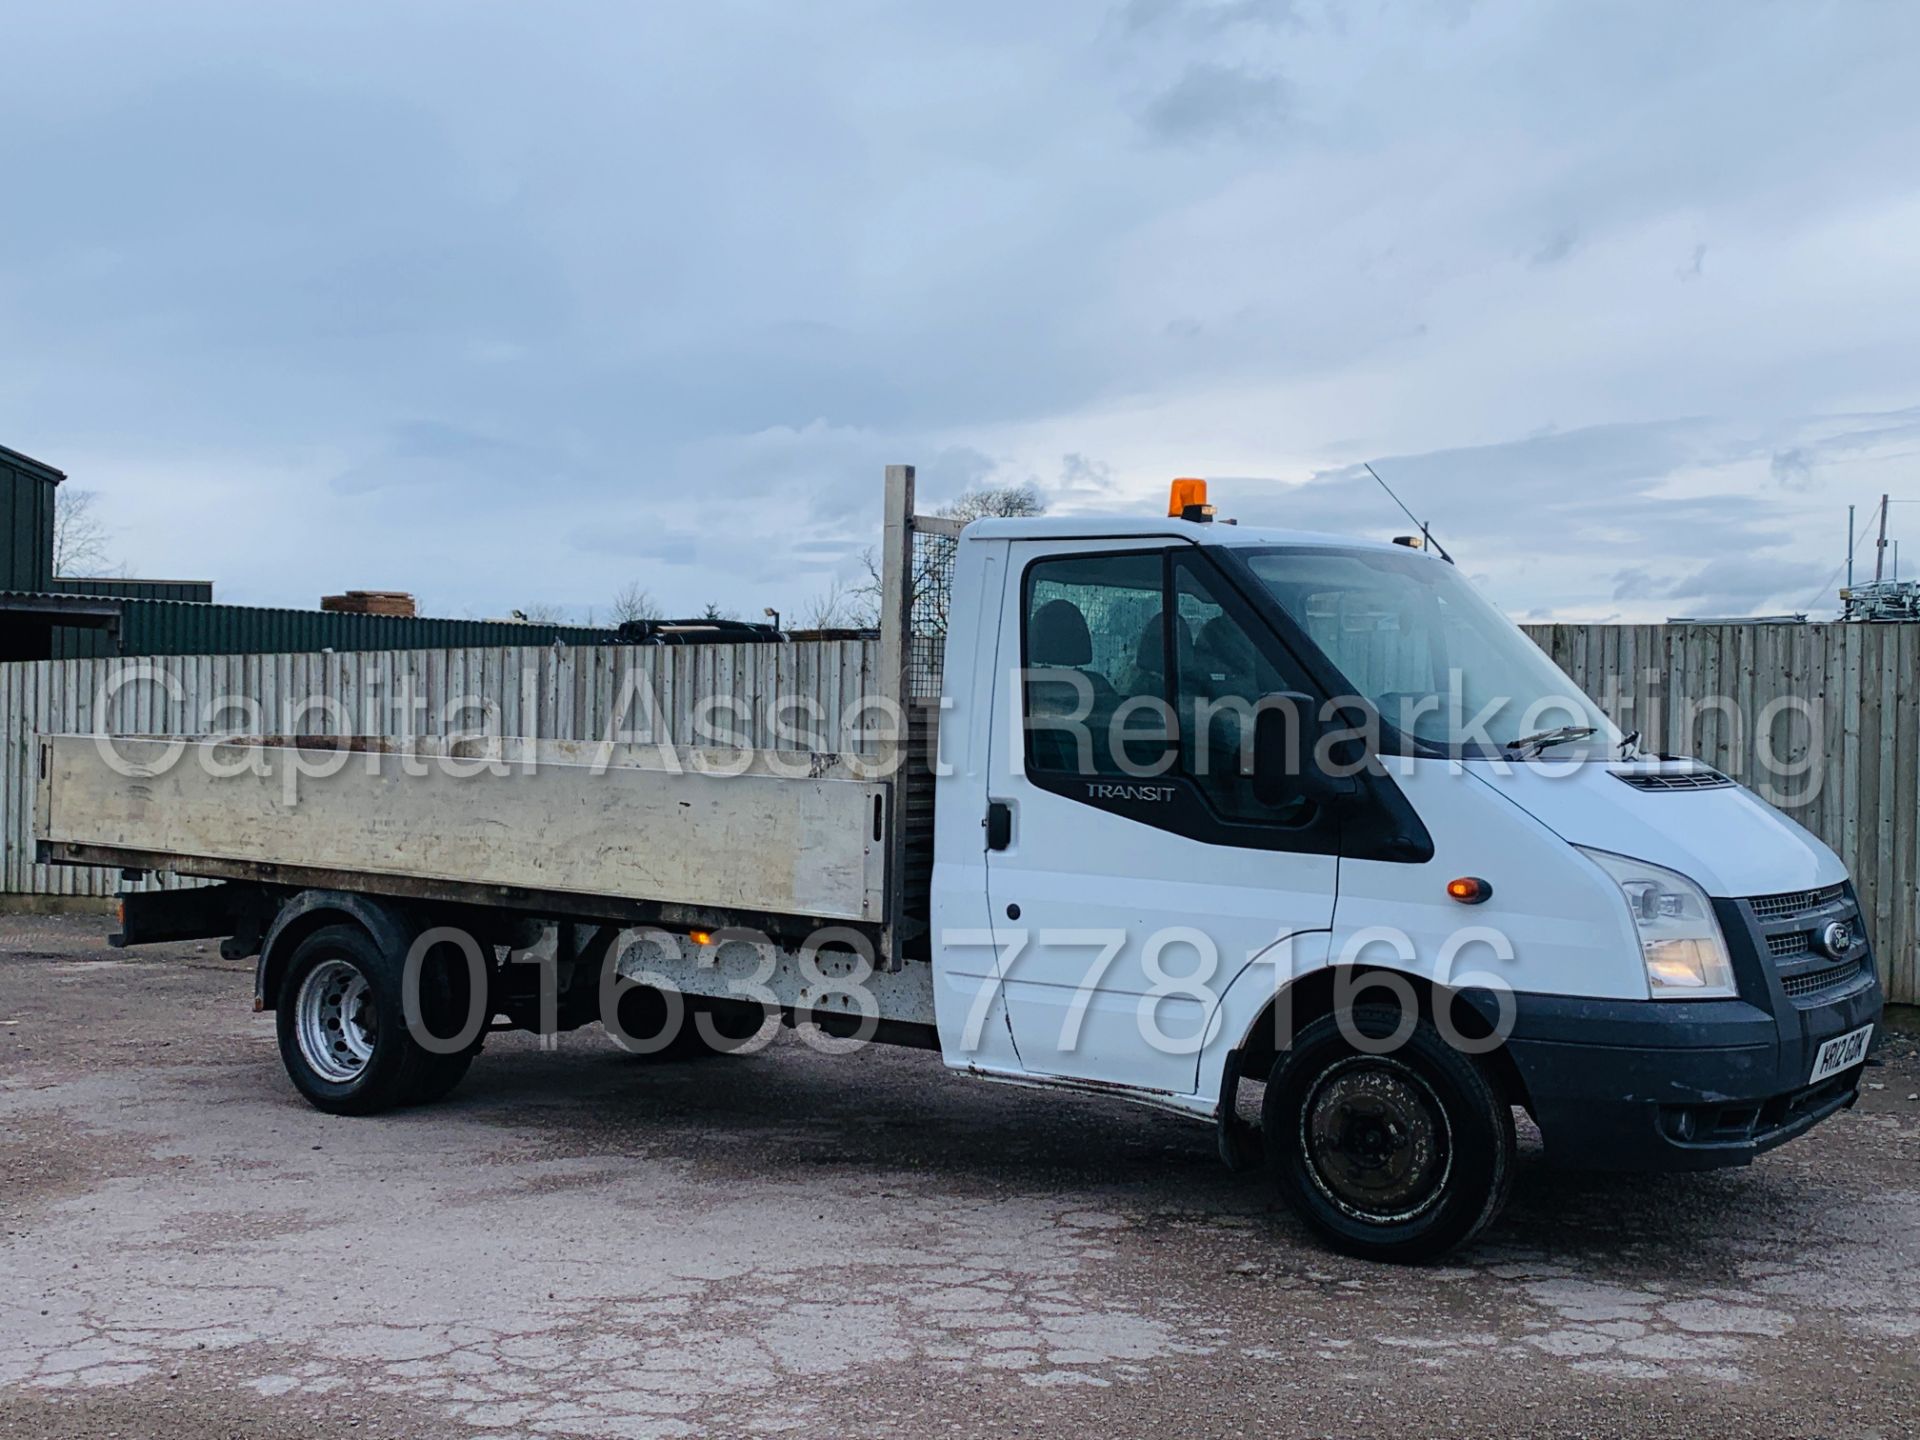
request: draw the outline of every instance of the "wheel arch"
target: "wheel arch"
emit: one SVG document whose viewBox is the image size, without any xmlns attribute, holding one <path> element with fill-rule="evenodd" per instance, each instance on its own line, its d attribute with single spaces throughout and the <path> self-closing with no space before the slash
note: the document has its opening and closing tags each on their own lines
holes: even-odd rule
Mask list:
<svg viewBox="0 0 1920 1440">
<path fill-rule="evenodd" d="M 1368 985 L 1369 978 L 1376 976 L 1407 984 L 1423 1017 L 1432 1021 L 1443 996 L 1448 998 L 1448 1014 L 1458 1034 L 1477 1039 L 1493 1034 L 1493 1025 L 1473 992 L 1449 990 L 1418 974 L 1376 965 L 1326 966 L 1300 975 L 1278 989 L 1236 1041 L 1223 1063 L 1220 1091 L 1222 1111 L 1233 1103 L 1230 1092 L 1242 1077 L 1264 1082 L 1283 1048 L 1282 1042 L 1318 1019 L 1334 1013 L 1341 993 L 1371 1003 L 1384 1000 L 1389 993 L 1382 985 Z M 1532 1111 L 1523 1077 L 1506 1046 L 1497 1046 L 1475 1057 L 1486 1065 L 1510 1102 Z"/>
<path fill-rule="evenodd" d="M 291 956 L 308 936 L 329 925 L 349 923 L 365 931 L 383 951 L 404 955 L 418 932 L 418 925 L 406 907 L 389 900 L 353 892 L 316 889 L 301 891 L 281 907 L 266 935 L 256 967 L 256 1010 L 276 1011 L 281 985 Z"/>
</svg>

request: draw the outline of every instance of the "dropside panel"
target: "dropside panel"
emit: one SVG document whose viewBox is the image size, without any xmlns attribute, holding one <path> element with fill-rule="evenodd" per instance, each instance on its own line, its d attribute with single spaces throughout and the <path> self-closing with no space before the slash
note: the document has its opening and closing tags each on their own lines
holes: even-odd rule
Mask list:
<svg viewBox="0 0 1920 1440">
<path fill-rule="evenodd" d="M 58 736 L 45 741 L 41 839 L 150 853 L 677 902 L 684 905 L 871 922 L 881 918 L 884 892 L 884 782 L 806 777 L 806 756 L 794 757 L 799 774 L 704 774 L 675 769 L 548 763 L 529 768 L 387 750 L 297 749 L 222 742 Z"/>
</svg>

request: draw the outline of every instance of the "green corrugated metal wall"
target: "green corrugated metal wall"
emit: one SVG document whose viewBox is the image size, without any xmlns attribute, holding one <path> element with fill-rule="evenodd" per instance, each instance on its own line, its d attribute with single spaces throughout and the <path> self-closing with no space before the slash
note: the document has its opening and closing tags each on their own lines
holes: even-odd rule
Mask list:
<svg viewBox="0 0 1920 1440">
<path fill-rule="evenodd" d="M 52 659 L 96 658 L 115 654 L 136 655 L 335 652 L 546 644 L 558 639 L 573 646 L 617 644 L 618 631 L 595 627 L 459 619 L 407 618 L 150 599 L 125 600 L 117 653 L 105 631 L 62 626 L 52 631 Z"/>
<path fill-rule="evenodd" d="M 0 445 L 0 590 L 36 591 L 45 589 L 52 572 L 55 488 L 63 473 Z"/>
<path fill-rule="evenodd" d="M 213 582 L 104 578 L 57 577 L 47 587 L 52 593 L 97 596 L 121 599 L 167 600 L 207 603 L 213 600 Z"/>
</svg>

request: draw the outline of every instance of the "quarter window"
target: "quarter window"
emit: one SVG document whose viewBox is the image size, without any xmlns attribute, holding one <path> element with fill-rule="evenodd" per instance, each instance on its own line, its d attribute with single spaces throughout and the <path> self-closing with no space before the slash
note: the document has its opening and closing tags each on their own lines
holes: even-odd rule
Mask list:
<svg viewBox="0 0 1920 1440">
<path fill-rule="evenodd" d="M 1292 705 L 1294 737 L 1308 736 L 1313 712 L 1304 677 L 1276 664 L 1274 644 L 1259 642 L 1236 610 L 1229 607 L 1208 575 L 1183 557 L 1174 564 L 1176 668 L 1173 700 L 1180 741 L 1180 769 L 1204 794 L 1215 811 L 1228 820 L 1276 824 L 1299 824 L 1311 807 L 1298 797 L 1278 807 L 1255 799 L 1253 783 L 1254 718 L 1262 707 Z M 1308 763 L 1304 743 L 1294 763 Z"/>
</svg>

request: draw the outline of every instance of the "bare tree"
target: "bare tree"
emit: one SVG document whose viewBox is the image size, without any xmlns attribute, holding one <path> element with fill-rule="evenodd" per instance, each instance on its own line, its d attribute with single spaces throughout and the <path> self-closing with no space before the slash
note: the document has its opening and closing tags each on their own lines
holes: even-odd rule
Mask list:
<svg viewBox="0 0 1920 1440">
<path fill-rule="evenodd" d="M 978 518 L 1036 516 L 1046 513 L 1046 504 L 1032 481 L 1018 485 L 986 486 L 967 491 L 936 511 L 940 516 L 969 521 Z"/>
<path fill-rule="evenodd" d="M 825 591 L 812 597 L 801 605 L 796 615 L 798 629 L 813 630 L 867 628 L 877 623 L 877 615 L 865 594 L 865 587 L 851 587 L 836 577 Z"/>
<path fill-rule="evenodd" d="M 663 619 L 661 610 L 651 594 L 636 581 L 630 581 L 615 594 L 610 611 L 611 623 L 617 626 L 624 623 Z"/>
<path fill-rule="evenodd" d="M 55 575 L 88 578 L 102 578 L 124 570 L 110 556 L 110 530 L 96 509 L 99 492 L 63 486 L 56 491 L 53 567 Z"/>
<path fill-rule="evenodd" d="M 700 618 L 707 621 L 729 621 L 739 619 L 738 613 L 722 606 L 718 602 L 709 601 L 705 606 Z"/>
<path fill-rule="evenodd" d="M 553 625 L 567 624 L 564 608 L 558 605 L 550 603 L 540 603 L 527 606 L 512 612 L 513 619 L 530 623 Z"/>
<path fill-rule="evenodd" d="M 955 542 L 944 537 L 926 536 L 915 544 L 911 591 L 914 634 L 928 636 L 945 634 L 947 589 L 944 583 L 950 570 Z M 1046 502 L 1031 482 L 1018 485 L 986 486 L 968 490 L 934 513 L 965 522 L 986 517 L 1038 516 L 1046 513 Z M 876 617 L 867 623 L 877 623 L 885 602 L 881 563 L 877 552 L 870 546 L 861 556 L 867 576 L 848 593 L 860 603 L 861 612 Z"/>
</svg>

